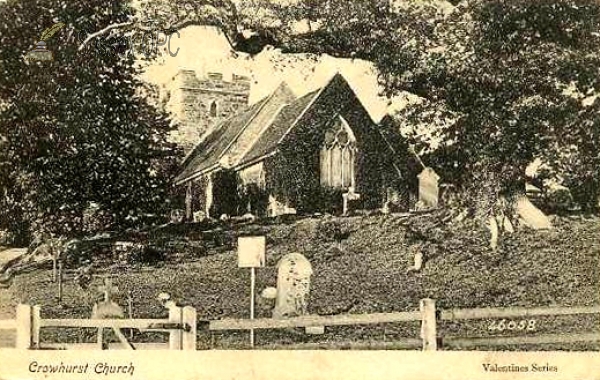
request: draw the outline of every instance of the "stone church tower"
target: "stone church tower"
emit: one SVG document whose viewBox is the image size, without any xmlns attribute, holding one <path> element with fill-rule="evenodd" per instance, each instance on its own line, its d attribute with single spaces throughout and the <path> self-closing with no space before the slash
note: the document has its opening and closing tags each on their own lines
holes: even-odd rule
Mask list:
<svg viewBox="0 0 600 380">
<path fill-rule="evenodd" d="M 250 78 L 233 74 L 231 81 L 224 81 L 222 73 L 209 73 L 203 78 L 198 78 L 194 70 L 187 70 L 181 69 L 172 79 L 167 91 L 165 101 L 168 109 L 180 125 L 178 129 L 172 136 L 173 140 L 181 145 L 187 154 L 200 140 L 208 132 L 222 121 L 232 116 L 249 105 L 248 102 L 250 90 Z"/>
</svg>

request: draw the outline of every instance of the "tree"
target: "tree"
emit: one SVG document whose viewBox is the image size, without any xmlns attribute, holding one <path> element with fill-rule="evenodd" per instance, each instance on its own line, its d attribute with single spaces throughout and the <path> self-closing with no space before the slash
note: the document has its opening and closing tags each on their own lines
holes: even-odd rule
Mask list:
<svg viewBox="0 0 600 380">
<path fill-rule="evenodd" d="M 548 164 L 553 175 L 570 187 L 584 208 L 597 210 L 598 190 L 598 129 L 597 104 L 590 101 L 600 90 L 596 67 L 600 64 L 599 47 L 600 5 L 593 1 L 551 1 L 473 1 L 467 6 L 456 10 L 437 31 L 435 39 L 442 48 L 438 51 L 423 51 L 423 65 L 413 83 L 425 83 L 414 90 L 432 101 L 425 104 L 423 112 L 415 115 L 414 110 L 407 110 L 401 117 L 408 122 L 422 123 L 430 112 L 452 111 L 455 122 L 436 131 L 443 142 L 432 158 L 442 164 L 443 170 L 462 184 L 474 183 L 476 189 L 487 188 L 495 189 L 488 204 L 493 203 L 499 195 L 514 195 L 525 191 L 525 169 L 536 157 Z"/>
<path fill-rule="evenodd" d="M 29 228 L 69 235 L 81 232 L 84 211 L 91 205 L 98 206 L 110 216 L 111 223 L 102 228 L 123 227 L 132 223 L 146 213 L 158 213 L 167 206 L 165 201 L 169 186 L 169 171 L 174 167 L 177 150 L 166 140 L 172 128 L 165 114 L 150 104 L 141 90 L 143 85 L 138 76 L 140 69 L 133 54 L 123 54 L 123 39 L 105 36 L 77 50 L 88 31 L 101 29 L 113 23 L 125 22 L 135 13 L 128 1 L 95 0 L 79 4 L 58 0 L 22 1 L 10 0 L 0 6 L 0 101 L 3 105 L 0 115 L 0 180 L 3 191 L 2 224 L 18 224 Z M 39 39 L 42 31 L 60 21 L 66 26 L 45 42 L 53 54 L 53 61 L 24 61 L 23 56 Z"/>
<path fill-rule="evenodd" d="M 600 63 L 600 37 L 597 32 L 600 25 L 600 6 L 596 1 L 511 2 L 483 2 L 474 6 L 472 12 L 476 25 L 472 44 L 473 62 L 457 70 L 452 91 L 448 92 L 448 98 L 456 102 L 455 109 L 467 110 L 463 125 L 459 124 L 453 133 L 457 138 L 478 140 L 461 146 L 477 148 L 466 154 L 488 157 L 502 175 L 502 183 L 509 192 L 524 191 L 525 167 L 537 157 L 551 164 L 556 175 L 571 173 L 573 189 L 577 192 L 578 182 L 589 183 L 593 177 L 597 183 L 600 172 L 589 170 L 597 156 L 598 137 L 597 106 L 587 106 L 583 98 L 600 92 L 600 84 L 596 69 Z M 598 191 L 596 186 L 585 198 L 583 205 L 597 205 Z M 567 153 L 575 147 L 582 147 L 575 155 Z"/>
<path fill-rule="evenodd" d="M 234 50 L 255 53 L 270 44 L 286 52 L 328 54 L 338 57 L 363 59 L 373 62 L 388 96 L 404 91 L 410 91 L 428 100 L 423 108 L 434 113 L 451 114 L 454 122 L 438 130 L 438 158 L 431 156 L 460 185 L 468 185 L 480 180 L 486 181 L 495 198 L 501 194 L 509 196 L 524 192 L 525 168 L 535 158 L 542 158 L 550 164 L 556 176 L 565 172 L 565 179 L 578 193 L 585 208 L 597 208 L 598 186 L 597 127 L 594 114 L 596 106 L 583 100 L 598 93 L 598 31 L 600 7 L 594 0 L 520 1 L 493 1 L 473 0 L 468 2 L 402 1 L 373 0 L 349 2 L 342 0 L 298 0 L 292 1 L 242 0 L 235 2 L 225 0 L 183 1 L 177 11 L 165 0 L 146 0 L 141 3 L 142 12 L 123 23 L 117 21 L 90 35 L 96 37 L 119 30 L 159 30 L 166 33 L 188 25 L 215 25 L 223 30 Z M 580 152 L 566 155 L 571 146 L 590 145 Z"/>
<path fill-rule="evenodd" d="M 580 205 L 584 212 L 598 212 L 600 197 L 600 102 L 594 98 L 593 103 L 583 107 L 574 114 L 569 125 L 564 128 L 564 132 L 559 141 L 554 143 L 554 147 L 545 158 L 548 165 L 549 177 L 569 188 L 575 202 Z"/>
</svg>

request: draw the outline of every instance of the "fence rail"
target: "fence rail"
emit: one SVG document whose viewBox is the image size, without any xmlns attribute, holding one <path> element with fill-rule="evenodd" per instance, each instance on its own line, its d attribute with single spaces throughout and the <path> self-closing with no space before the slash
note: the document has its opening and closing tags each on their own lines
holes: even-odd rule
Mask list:
<svg viewBox="0 0 600 380">
<path fill-rule="evenodd" d="M 0 329 L 16 329 L 16 348 L 23 349 L 63 349 L 68 348 L 85 349 L 89 348 L 104 349 L 103 333 L 105 329 L 112 329 L 120 343 L 119 347 L 126 349 L 154 349 L 159 348 L 176 350 L 195 350 L 197 337 L 197 319 L 196 310 L 191 307 L 181 307 L 173 306 L 169 308 L 169 319 L 41 319 L 40 306 L 33 306 L 21 304 L 17 306 L 16 320 L 0 320 Z M 49 327 L 60 328 L 93 328 L 98 330 L 98 340 L 97 344 L 81 343 L 40 343 L 40 329 Z M 132 329 L 167 332 L 169 333 L 169 343 L 160 345 L 154 344 L 131 344 L 120 329 Z"/>
<path fill-rule="evenodd" d="M 362 325 L 401 322 L 420 321 L 422 317 L 421 312 L 397 312 L 393 313 L 384 313 L 345 315 L 317 316 L 304 316 L 281 319 L 227 319 L 210 321 L 208 328 L 215 331 L 222 330 L 241 330 L 264 329 L 296 328 L 301 327 L 335 326 L 352 325 Z"/>
<path fill-rule="evenodd" d="M 392 342 L 373 342 L 363 343 L 359 342 L 333 343 L 304 343 L 288 345 L 287 348 L 308 349 L 318 349 L 326 346 L 337 349 L 369 349 L 414 348 L 421 345 L 424 350 L 438 350 L 438 343 L 447 348 L 464 348 L 486 346 L 547 344 L 569 344 L 583 342 L 600 342 L 600 333 L 579 333 L 514 336 L 467 337 L 437 336 L 438 321 L 451 321 L 512 318 L 524 318 L 540 316 L 560 316 L 600 314 L 600 306 L 568 307 L 535 307 L 481 308 L 436 310 L 434 300 L 425 299 L 420 302 L 420 311 L 407 312 L 322 316 L 304 316 L 278 320 L 272 319 L 229 319 L 210 321 L 207 328 L 213 331 L 266 329 L 299 328 L 322 326 L 361 325 L 417 321 L 421 321 L 421 338 L 405 338 Z M 266 345 L 266 348 L 281 349 L 287 345 Z"/>
<path fill-rule="evenodd" d="M 98 345 L 95 343 L 46 343 L 39 349 L 46 350 L 98 350 Z M 133 345 L 135 350 L 168 350 L 169 348 L 168 343 L 135 343 Z M 125 350 L 129 349 L 118 343 L 108 343 L 106 346 L 107 349 L 112 350 Z"/>
<path fill-rule="evenodd" d="M 326 346 L 338 349 L 383 349 L 414 348 L 421 346 L 423 350 L 436 350 L 440 348 L 463 348 L 487 346 L 545 344 L 569 344 L 583 342 L 600 343 L 600 332 L 588 332 L 561 334 L 549 334 L 514 336 L 467 337 L 438 335 L 439 322 L 448 321 L 513 318 L 524 318 L 538 316 L 560 316 L 600 314 L 600 306 L 570 307 L 541 307 L 529 308 L 521 307 L 436 310 L 434 299 L 421 299 L 419 311 L 364 314 L 330 315 L 321 316 L 311 315 L 282 319 L 228 319 L 208 321 L 198 321 L 195 308 L 189 307 L 169 307 L 169 317 L 165 319 L 41 319 L 39 306 L 18 305 L 16 320 L 0 320 L 0 330 L 16 330 L 16 348 L 61 349 L 94 349 L 103 348 L 102 331 L 107 328 L 113 329 L 119 340 L 119 344 L 109 344 L 109 348 L 134 349 L 158 349 L 195 350 L 198 330 L 207 331 L 303 328 L 351 325 L 364 325 L 388 323 L 421 322 L 421 330 L 420 337 L 406 337 L 390 342 L 357 342 L 327 343 Z M 40 343 L 40 329 L 49 327 L 62 328 L 97 328 L 99 333 L 98 343 Z M 169 332 L 169 344 L 141 343 L 131 344 L 120 330 L 126 328 L 143 330 Z M 289 346 L 274 344 L 261 348 L 324 348 L 322 343 L 303 343 Z"/>
<path fill-rule="evenodd" d="M 167 319 L 42 319 L 40 327 L 58 327 L 97 328 L 115 328 L 119 329 L 128 328 L 144 330 L 167 330 L 178 329 L 191 332 L 192 326 L 186 323 L 181 323 L 173 322 Z"/>
<path fill-rule="evenodd" d="M 17 325 L 16 320 L 0 320 L 0 330 L 13 330 L 17 328 Z"/>
<path fill-rule="evenodd" d="M 462 309 L 441 310 L 441 320 L 449 321 L 454 320 L 492 319 L 509 318 L 523 318 L 537 316 L 546 316 L 550 315 L 554 316 L 582 314 L 596 314 L 600 313 L 600 306 L 590 306 L 586 307 L 542 307 L 530 308 L 520 307 L 498 308 L 484 308 Z"/>
<path fill-rule="evenodd" d="M 514 345 L 549 344 L 568 344 L 584 342 L 600 342 L 600 333 L 584 333 L 580 334 L 550 334 L 526 336 L 480 337 L 447 337 L 443 339 L 443 346 L 454 348 L 465 348 L 481 346 Z"/>
</svg>

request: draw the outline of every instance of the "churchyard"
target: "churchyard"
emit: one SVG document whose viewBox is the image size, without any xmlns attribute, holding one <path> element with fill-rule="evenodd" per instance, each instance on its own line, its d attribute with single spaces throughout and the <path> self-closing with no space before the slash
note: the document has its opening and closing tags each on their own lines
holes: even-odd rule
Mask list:
<svg viewBox="0 0 600 380">
<path fill-rule="evenodd" d="M 446 210 L 406 214 L 294 217 L 285 220 L 222 225 L 207 232 L 205 226 L 188 224 L 184 230 L 156 232 L 155 240 L 178 242 L 185 240 L 196 248 L 183 255 L 165 255 L 164 260 L 146 264 L 124 264 L 117 261 L 96 262 L 90 282 L 84 289 L 77 280 L 82 270 L 72 264 L 64 269 L 60 303 L 51 266 L 35 268 L 15 276 L 10 287 L 1 291 L 11 301 L 2 310 L 13 310 L 17 303 L 41 305 L 41 318 L 90 318 L 96 303 L 106 300 L 105 288 L 100 288 L 108 277 L 118 289 L 110 297 L 124 312 L 137 319 L 169 319 L 169 312 L 164 304 L 166 292 L 170 301 L 196 309 L 198 322 L 197 349 L 249 349 L 248 330 L 220 330 L 229 319 L 249 319 L 250 277 L 248 268 L 238 268 L 237 236 L 261 235 L 266 237 L 266 266 L 256 269 L 256 294 L 255 319 L 266 320 L 285 309 L 276 305 L 273 288 L 282 286 L 278 279 L 278 264 L 284 256 L 297 252 L 307 259 L 309 270 L 308 295 L 296 306 L 310 315 L 337 321 L 335 327 L 255 329 L 255 348 L 335 348 L 339 349 L 412 348 L 401 343 L 409 337 L 419 345 L 421 318 L 419 313 L 421 299 L 434 299 L 437 309 L 450 316 L 449 310 L 492 307 L 499 308 L 593 307 L 600 304 L 597 269 L 600 263 L 600 218 L 579 216 L 553 218 L 554 229 L 546 231 L 522 227 L 500 239 L 495 250 L 489 247 L 488 233 L 474 222 Z M 529 337 L 533 335 L 597 333 L 598 313 L 576 315 L 492 317 L 466 321 L 438 321 L 438 328 L 445 336 L 502 337 Z M 97 338 L 96 328 L 42 328 L 41 341 L 60 343 L 95 343 Z M 380 317 L 395 319 L 398 315 L 380 313 L 418 313 L 413 320 L 375 324 L 337 323 L 343 318 L 377 312 Z M 526 349 L 596 350 L 600 347 L 596 336 L 593 340 L 548 344 L 528 344 Z M 168 343 L 170 334 L 124 330 L 123 334 L 132 342 Z M 509 339 L 502 345 L 470 344 L 466 349 L 525 349 Z M 109 330 L 104 338 L 120 342 Z"/>
</svg>

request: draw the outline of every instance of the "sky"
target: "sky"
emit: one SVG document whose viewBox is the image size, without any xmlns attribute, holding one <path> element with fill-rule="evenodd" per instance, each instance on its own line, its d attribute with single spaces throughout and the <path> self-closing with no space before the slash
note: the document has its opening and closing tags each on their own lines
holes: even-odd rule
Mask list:
<svg viewBox="0 0 600 380">
<path fill-rule="evenodd" d="M 171 51 L 179 51 L 175 57 L 166 55 L 163 62 L 152 65 L 144 72 L 144 78 L 153 83 L 161 85 L 169 82 L 179 69 L 194 69 L 200 78 L 210 72 L 221 72 L 226 80 L 233 74 L 245 75 L 251 78 L 251 90 L 249 102 L 252 104 L 266 96 L 284 80 L 299 97 L 308 92 L 321 87 L 338 71 L 346 78 L 373 119 L 378 122 L 387 112 L 397 110 L 403 106 L 414 97 L 407 93 L 390 100 L 380 95 L 381 89 L 377 82 L 376 70 L 370 62 L 359 60 L 341 59 L 325 55 L 312 59 L 303 54 L 283 54 L 280 50 L 268 48 L 254 57 L 244 54 L 239 54 L 235 57 L 226 39 L 216 27 L 192 26 L 179 31 L 180 37 L 173 35 L 171 41 Z"/>
</svg>

